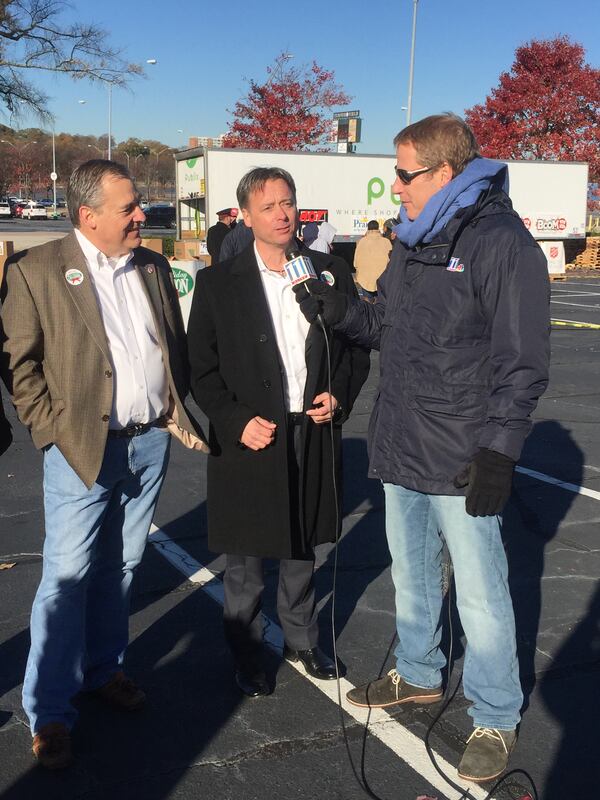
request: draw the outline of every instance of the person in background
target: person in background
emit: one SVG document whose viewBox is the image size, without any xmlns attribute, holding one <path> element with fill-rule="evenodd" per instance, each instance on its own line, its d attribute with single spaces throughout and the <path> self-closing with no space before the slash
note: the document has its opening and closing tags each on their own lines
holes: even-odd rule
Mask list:
<svg viewBox="0 0 600 800">
<path fill-rule="evenodd" d="M 337 230 L 328 222 L 322 222 L 319 226 L 319 230 L 317 238 L 309 245 L 309 249 L 327 254 L 331 253 L 333 241 Z"/>
<path fill-rule="evenodd" d="M 211 454 L 208 464 L 208 533 L 210 550 L 227 554 L 224 578 L 224 628 L 234 661 L 236 684 L 245 695 L 255 697 L 271 692 L 263 664 L 263 621 L 261 617 L 264 558 L 279 560 L 277 611 L 285 639 L 284 659 L 301 663 L 308 674 L 323 681 L 336 678 L 336 666 L 318 647 L 319 630 L 313 578 L 315 546 L 336 540 L 341 526 L 341 430 L 369 370 L 369 353 L 335 334 L 330 337 L 331 395 L 328 390 L 328 360 L 324 333 L 318 325 L 305 322 L 285 270 L 287 248 L 296 245 L 297 215 L 296 188 L 290 173 L 278 168 L 256 168 L 242 177 L 236 193 L 245 224 L 254 231 L 254 243 L 236 257 L 198 275 L 188 327 L 192 395 L 210 421 Z M 316 272 L 333 284 L 332 291 L 353 297 L 357 295 L 348 266 L 342 259 L 302 249 L 311 258 Z"/>
<path fill-rule="evenodd" d="M 319 234 L 319 225 L 315 222 L 310 222 L 305 224 L 302 230 L 302 241 L 305 247 L 310 248 L 313 243 L 317 238 Z"/>
<path fill-rule="evenodd" d="M 254 235 L 251 229 L 242 220 L 224 237 L 220 250 L 218 258 L 218 262 L 226 261 L 242 252 L 254 239 Z"/>
<path fill-rule="evenodd" d="M 380 350 L 380 384 L 369 430 L 370 475 L 384 483 L 386 530 L 392 560 L 391 575 L 395 587 L 397 643 L 394 668 L 385 675 L 347 692 L 349 702 L 362 708 L 434 703 L 442 698 L 442 671 L 447 661 L 440 646 L 442 629 L 442 548 L 445 539 L 453 565 L 458 613 L 467 640 L 463 684 L 474 726 L 457 770 L 462 779 L 489 781 L 503 773 L 515 743 L 523 698 L 519 677 L 514 616 L 508 581 L 508 567 L 501 534 L 501 514 L 510 495 L 514 468 L 531 425 L 531 415 L 548 384 L 550 319 L 548 270 L 545 257 L 507 197 L 507 165 L 481 157 L 473 133 L 463 120 L 452 114 L 433 115 L 403 129 L 396 137 L 396 180 L 391 190 L 403 201 L 390 263 L 379 281 L 377 303 L 361 303 L 332 291 L 320 280 L 308 280 L 308 291 L 297 297 L 310 321 L 320 312 L 326 322 L 358 344 Z"/>
<path fill-rule="evenodd" d="M 395 226 L 397 225 L 399 220 L 397 220 L 390 218 L 384 222 L 382 235 L 387 239 L 393 244 L 393 243 L 396 238 L 396 234 L 394 231 Z"/>
<path fill-rule="evenodd" d="M 373 303 L 377 296 L 377 281 L 387 266 L 392 248 L 392 243 L 379 233 L 379 226 L 377 220 L 370 220 L 367 225 L 367 231 L 364 237 L 357 242 L 354 258 L 354 266 L 356 273 L 356 280 L 359 286 L 359 294 L 362 294 L 363 299 Z"/>
<path fill-rule="evenodd" d="M 211 258 L 211 264 L 217 263 L 220 258 L 220 250 L 224 239 L 234 226 L 238 213 L 238 209 L 230 207 L 217 212 L 218 222 L 209 228 L 207 234 L 207 249 Z"/>
</svg>

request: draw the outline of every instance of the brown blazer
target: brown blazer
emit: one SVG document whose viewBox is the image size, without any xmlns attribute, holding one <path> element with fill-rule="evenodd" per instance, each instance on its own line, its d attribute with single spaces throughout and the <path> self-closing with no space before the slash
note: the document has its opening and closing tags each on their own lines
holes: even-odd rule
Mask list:
<svg viewBox="0 0 600 800">
<path fill-rule="evenodd" d="M 97 300 L 84 255 L 74 234 L 16 254 L 7 262 L 2 294 L 3 375 L 20 419 L 29 428 L 35 446 L 40 449 L 52 443 L 57 445 L 66 459 L 88 488 L 92 486 L 100 471 L 105 449 L 113 396 L 113 378 L 108 344 Z M 163 257 L 141 246 L 134 251 L 134 261 L 152 311 L 167 373 L 172 402 L 172 415 L 178 422 L 180 438 L 199 436 L 191 446 L 208 452 L 202 431 L 183 405 L 189 386 L 186 339 L 178 298 L 169 264 Z M 65 273 L 70 269 L 80 270 L 84 279 L 75 286 L 66 280 Z"/>
</svg>

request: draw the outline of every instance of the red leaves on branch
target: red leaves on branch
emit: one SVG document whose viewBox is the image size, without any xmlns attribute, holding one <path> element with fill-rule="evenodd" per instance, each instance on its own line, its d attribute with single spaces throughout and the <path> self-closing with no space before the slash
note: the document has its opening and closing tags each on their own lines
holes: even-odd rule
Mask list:
<svg viewBox="0 0 600 800">
<path fill-rule="evenodd" d="M 250 149 L 267 149 L 300 150 L 326 143 L 331 124 L 324 112 L 333 107 L 348 104 L 351 99 L 334 80 L 334 72 L 324 69 L 314 61 L 310 67 L 286 68 L 287 54 L 282 54 L 275 60 L 275 65 L 267 70 L 269 77 L 262 85 L 253 80 L 249 81 L 250 87 L 247 96 L 237 102 L 232 113 L 233 122 L 229 124 L 229 132 L 224 140 L 224 147 L 240 147 Z"/>
<path fill-rule="evenodd" d="M 583 47 L 564 36 L 549 40 L 533 41 L 517 49 L 511 70 L 500 75 L 499 84 L 486 99 L 485 103 L 477 105 L 466 111 L 465 117 L 475 134 L 484 156 L 502 159 L 540 159 L 570 161 L 587 161 L 590 165 L 590 180 L 600 178 L 600 71 L 585 63 L 585 52 Z"/>
</svg>

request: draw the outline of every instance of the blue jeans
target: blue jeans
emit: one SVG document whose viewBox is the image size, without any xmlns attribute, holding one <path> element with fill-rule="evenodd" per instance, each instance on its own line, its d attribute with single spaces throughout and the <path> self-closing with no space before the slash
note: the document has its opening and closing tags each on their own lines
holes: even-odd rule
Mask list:
<svg viewBox="0 0 600 800">
<path fill-rule="evenodd" d="M 457 606 L 467 642 L 463 676 L 464 695 L 472 704 L 468 711 L 476 726 L 513 730 L 519 721 L 523 697 L 519 681 L 514 614 L 508 586 L 508 566 L 501 539 L 499 518 L 492 516 L 475 518 L 466 514 L 464 497 L 425 494 L 391 484 L 384 484 L 386 503 L 386 528 L 388 544 L 392 557 L 392 577 L 395 589 L 396 620 L 399 643 L 396 649 L 397 671 L 409 684 L 429 688 L 439 687 L 442 681 L 441 671 L 447 661 L 440 648 L 442 598 L 442 532 L 450 553 L 455 577 Z"/>
<path fill-rule="evenodd" d="M 108 438 L 101 470 L 96 483 L 88 490 L 54 444 L 44 452 L 44 497 L 46 533 L 44 545 L 42 578 L 33 604 L 30 627 L 31 645 L 23 687 L 23 705 L 34 733 L 47 723 L 61 722 L 72 728 L 77 714 L 69 700 L 79 691 L 97 688 L 107 682 L 120 668 L 128 641 L 128 624 L 130 589 L 134 570 L 141 561 L 152 518 L 168 462 L 170 435 L 163 429 L 151 428 L 137 438 Z"/>
</svg>

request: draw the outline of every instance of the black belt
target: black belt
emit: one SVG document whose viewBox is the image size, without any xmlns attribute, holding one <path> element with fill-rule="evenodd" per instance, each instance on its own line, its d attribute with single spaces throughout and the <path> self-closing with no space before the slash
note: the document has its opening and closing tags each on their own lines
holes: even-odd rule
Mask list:
<svg viewBox="0 0 600 800">
<path fill-rule="evenodd" d="M 294 425 L 298 425 L 302 424 L 304 420 L 306 415 L 302 412 L 288 412 L 287 417 L 288 425 L 292 426 Z"/>
<path fill-rule="evenodd" d="M 145 423 L 134 423 L 129 425 L 122 429 L 110 429 L 108 432 L 108 436 L 114 438 L 132 438 L 143 434 L 151 428 L 163 423 L 165 417 L 161 417 L 151 422 Z"/>
</svg>

